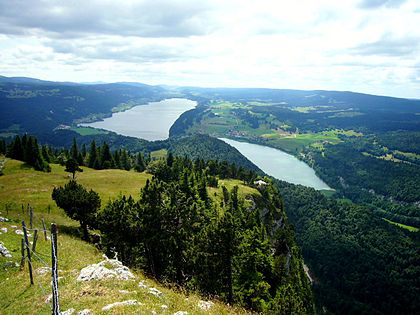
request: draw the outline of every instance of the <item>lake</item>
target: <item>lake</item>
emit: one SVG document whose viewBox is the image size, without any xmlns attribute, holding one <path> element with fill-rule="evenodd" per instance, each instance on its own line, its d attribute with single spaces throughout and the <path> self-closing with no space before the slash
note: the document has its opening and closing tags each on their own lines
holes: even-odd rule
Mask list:
<svg viewBox="0 0 420 315">
<path fill-rule="evenodd" d="M 331 188 L 316 175 L 314 170 L 304 162 L 299 160 L 295 157 L 280 150 L 265 146 L 232 140 L 231 139 L 219 138 L 223 141 L 234 147 L 242 154 L 267 174 L 284 181 L 296 184 L 300 184 L 308 187 L 312 187 L 318 190 L 331 190 Z"/>
<path fill-rule="evenodd" d="M 167 139 L 169 135 L 169 129 L 179 116 L 186 111 L 196 107 L 197 103 L 192 100 L 177 98 L 163 100 L 158 102 L 151 102 L 145 105 L 139 105 L 125 111 L 112 114 L 112 117 L 106 118 L 102 121 L 79 124 L 82 126 L 86 126 L 103 129 L 115 132 L 122 135 L 135 137 L 145 139 L 150 141 Z"/>
</svg>

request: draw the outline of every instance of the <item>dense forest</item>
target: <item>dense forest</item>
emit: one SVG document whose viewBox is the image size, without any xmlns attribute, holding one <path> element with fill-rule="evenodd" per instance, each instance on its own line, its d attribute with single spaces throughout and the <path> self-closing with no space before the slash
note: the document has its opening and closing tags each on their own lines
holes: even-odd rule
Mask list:
<svg viewBox="0 0 420 315">
<path fill-rule="evenodd" d="M 320 193 L 313 189 L 277 181 L 278 188 L 284 200 L 285 208 L 290 220 L 295 226 L 297 239 L 306 262 L 310 267 L 315 279 L 314 287 L 319 305 L 324 306 L 334 314 L 416 314 L 420 306 L 420 272 L 419 233 L 406 232 L 373 215 L 367 207 L 326 198 Z"/>
<path fill-rule="evenodd" d="M 384 134 L 378 137 L 374 136 L 358 138 L 350 138 L 343 142 L 333 145 L 326 145 L 320 150 L 309 148 L 304 152 L 307 161 L 313 164 L 316 171 L 327 183 L 338 190 L 338 194 L 348 198 L 355 202 L 367 205 L 374 210 L 381 216 L 401 223 L 420 227 L 420 213 L 416 204 L 420 199 L 419 181 L 420 175 L 420 167 L 410 155 L 406 155 L 406 160 L 397 159 L 394 152 L 389 148 L 396 148 L 396 146 L 406 154 L 412 149 L 415 138 L 410 136 L 413 134 L 409 132 L 407 137 L 402 136 L 408 133 L 394 133 L 392 135 Z M 386 143 L 389 147 L 381 145 L 379 141 Z"/>
</svg>

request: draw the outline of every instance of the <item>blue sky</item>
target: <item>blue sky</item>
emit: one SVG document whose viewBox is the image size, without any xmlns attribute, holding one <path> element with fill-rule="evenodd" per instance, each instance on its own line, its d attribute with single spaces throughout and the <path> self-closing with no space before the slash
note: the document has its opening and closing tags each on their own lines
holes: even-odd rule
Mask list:
<svg viewBox="0 0 420 315">
<path fill-rule="evenodd" d="M 35 77 L 48 80 L 85 82 L 92 81 L 134 81 L 152 84 L 184 85 L 226 87 L 255 87 L 309 89 L 344 90 L 403 97 L 420 98 L 420 0 L 359 0 L 355 1 L 311 0 L 281 1 L 220 0 L 86 1 L 0 1 L 0 75 Z"/>
</svg>

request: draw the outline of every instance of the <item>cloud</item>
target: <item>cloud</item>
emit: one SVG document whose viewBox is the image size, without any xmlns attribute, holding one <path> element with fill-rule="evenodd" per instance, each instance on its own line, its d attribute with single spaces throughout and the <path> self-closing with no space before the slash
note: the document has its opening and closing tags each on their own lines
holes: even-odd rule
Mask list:
<svg viewBox="0 0 420 315">
<path fill-rule="evenodd" d="M 371 43 L 363 43 L 352 49 L 355 54 L 362 55 L 377 55 L 395 57 L 406 57 L 411 55 L 418 56 L 420 49 L 420 36 L 407 37 L 401 38 L 394 38 L 386 36 L 379 40 Z"/>
<path fill-rule="evenodd" d="M 358 5 L 359 8 L 366 9 L 376 9 L 382 7 L 393 8 L 397 8 L 401 6 L 402 4 L 406 2 L 406 0 L 362 0 Z"/>
<path fill-rule="evenodd" d="M 156 62 L 181 61 L 194 58 L 194 49 L 188 39 L 175 39 L 145 38 L 141 39 L 134 37 L 127 37 L 104 36 L 100 37 L 86 37 L 82 39 L 47 40 L 44 44 L 49 47 L 56 53 L 69 55 L 87 60 L 94 60 L 98 59 L 137 63 L 148 62 Z"/>
<path fill-rule="evenodd" d="M 418 0 L 335 1 L 327 0 L 301 0 L 297 1 L 255 0 L 92 0 L 58 0 L 4 1 L 0 1 L 0 75 L 31 76 L 49 80 L 68 81 L 136 81 L 154 84 L 219 86 L 247 86 L 280 88 L 352 90 L 376 93 L 392 91 L 396 95 L 420 96 L 418 86 L 418 73 L 412 67 L 420 63 L 420 33 Z"/>
<path fill-rule="evenodd" d="M 45 33 L 52 37 L 66 38 L 97 34 L 149 37 L 182 37 L 207 34 L 211 29 L 211 25 L 206 22 L 206 15 L 212 7 L 204 1 L 161 0 L 149 1 L 77 1 L 80 5 L 75 5 L 74 1 L 48 1 L 36 0 L 30 2 L 17 0 L 12 2 L 0 1 L 0 33 L 16 35 L 35 34 Z"/>
</svg>

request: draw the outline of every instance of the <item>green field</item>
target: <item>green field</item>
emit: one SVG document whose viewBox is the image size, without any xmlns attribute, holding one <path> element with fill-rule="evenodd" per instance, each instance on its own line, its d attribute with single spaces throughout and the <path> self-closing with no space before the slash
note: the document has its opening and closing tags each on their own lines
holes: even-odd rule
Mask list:
<svg viewBox="0 0 420 315">
<path fill-rule="evenodd" d="M 71 130 L 76 132 L 80 135 L 85 136 L 93 135 L 108 134 L 108 132 L 104 130 L 90 127 L 72 127 Z"/>
<path fill-rule="evenodd" d="M 162 150 L 152 151 L 150 154 L 152 160 L 156 160 L 165 159 L 167 157 L 167 153 L 168 153 L 166 149 L 160 149 Z"/>
<path fill-rule="evenodd" d="M 241 139 L 254 143 L 258 143 L 280 149 L 293 154 L 296 154 L 306 147 L 310 146 L 322 150 L 325 143 L 336 144 L 341 142 L 340 136 L 355 137 L 360 137 L 362 134 L 353 130 L 344 130 L 336 129 L 313 133 L 300 133 L 293 130 L 286 122 L 278 120 L 275 116 L 252 112 L 253 106 L 266 106 L 270 104 L 266 103 L 254 102 L 245 103 L 236 103 L 224 101 L 214 101 L 210 103 L 211 113 L 207 113 L 199 123 L 192 126 L 189 130 L 190 133 L 205 133 L 215 137 L 225 137 L 235 139 Z M 235 109 L 246 109 L 250 115 L 258 119 L 259 123 L 258 127 L 254 128 L 235 114 Z M 302 113 L 306 113 L 318 108 L 311 106 L 306 107 L 294 107 L 291 109 Z M 274 130 L 272 126 L 277 126 Z"/>
<path fill-rule="evenodd" d="M 384 218 L 382 219 L 389 223 L 395 225 L 399 227 L 407 230 L 411 232 L 418 232 L 420 229 L 412 226 L 410 226 L 403 224 L 395 222 L 392 221 Z"/>
</svg>

